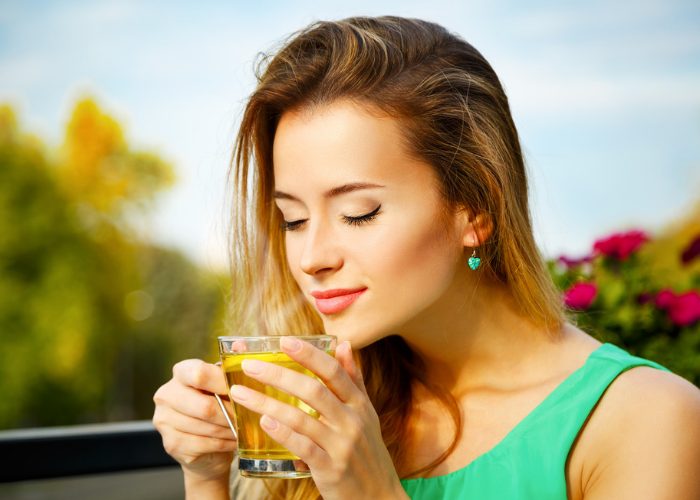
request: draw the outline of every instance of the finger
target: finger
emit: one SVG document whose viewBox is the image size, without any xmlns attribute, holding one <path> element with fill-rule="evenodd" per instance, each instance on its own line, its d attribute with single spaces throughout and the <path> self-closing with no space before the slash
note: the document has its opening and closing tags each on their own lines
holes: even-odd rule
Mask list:
<svg viewBox="0 0 700 500">
<path fill-rule="evenodd" d="M 242 367 L 245 374 L 266 385 L 272 386 L 284 392 L 300 399 L 317 411 L 327 419 L 343 424 L 346 410 L 343 404 L 333 392 L 317 378 L 296 371 L 279 365 L 252 359 L 247 359 L 242 361 Z M 348 376 L 348 383 L 351 383 Z M 334 359 L 334 363 L 338 364 Z"/>
<path fill-rule="evenodd" d="M 227 394 L 227 384 L 222 369 L 214 365 L 198 359 L 189 359 L 177 363 L 173 368 L 173 377 L 185 385 L 210 393 Z"/>
<path fill-rule="evenodd" d="M 231 453 L 236 451 L 237 447 L 237 442 L 233 440 L 195 435 L 180 431 L 167 426 L 160 431 L 163 439 L 163 444 L 167 453 L 180 461 L 185 456 L 196 457 L 211 453 Z"/>
<path fill-rule="evenodd" d="M 182 414 L 222 426 L 226 426 L 227 422 L 214 396 L 203 393 L 196 389 L 182 385 L 179 381 L 172 380 L 157 391 L 154 397 L 157 406 L 167 406 Z"/>
<path fill-rule="evenodd" d="M 156 408 L 153 419 L 154 425 L 158 428 L 168 426 L 178 431 L 189 434 L 205 437 L 212 437 L 220 439 L 225 439 L 236 440 L 231 430 L 228 426 L 221 426 L 213 423 L 188 416 L 178 412 L 171 408 L 166 406 L 161 406 Z"/>
<path fill-rule="evenodd" d="M 311 468 L 321 467 L 327 463 L 329 458 L 326 452 L 322 449 L 312 440 L 308 437 L 298 433 L 287 426 L 268 415 L 263 415 L 260 420 L 260 425 L 267 434 L 291 452 L 299 457 Z"/>
<path fill-rule="evenodd" d="M 259 414 L 265 414 L 271 416 L 297 432 L 307 436 L 320 446 L 325 447 L 327 439 L 331 434 L 326 426 L 317 419 L 302 410 L 256 391 L 240 385 L 234 385 L 231 389 L 231 395 L 237 403 Z"/>
<path fill-rule="evenodd" d="M 356 387 L 362 391 L 366 395 L 367 393 L 361 371 L 354 359 L 350 342 L 346 340 L 339 345 L 336 350 L 336 359 L 345 370 Z"/>
<path fill-rule="evenodd" d="M 247 352 L 247 347 L 246 343 L 241 340 L 237 340 L 232 343 L 232 352 L 237 353 Z"/>
<path fill-rule="evenodd" d="M 324 383 L 342 402 L 349 402 L 358 397 L 358 389 L 345 370 L 334 357 L 315 347 L 308 343 L 292 337 L 283 337 L 280 343 L 282 350 L 297 362 L 317 375 Z"/>
</svg>

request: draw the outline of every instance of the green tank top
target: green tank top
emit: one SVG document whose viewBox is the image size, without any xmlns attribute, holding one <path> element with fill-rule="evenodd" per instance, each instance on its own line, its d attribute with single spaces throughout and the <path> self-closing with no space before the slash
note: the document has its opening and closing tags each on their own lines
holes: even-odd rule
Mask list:
<svg viewBox="0 0 700 500">
<path fill-rule="evenodd" d="M 505 499 L 567 500 L 565 465 L 572 445 L 585 421 L 607 388 L 620 373 L 637 366 L 648 366 L 667 371 L 662 365 L 630 354 L 617 346 L 605 342 L 592 352 L 584 364 L 561 383 L 491 450 L 478 457 L 465 467 L 446 475 L 427 478 L 405 479 L 400 482 L 411 499 L 476 499 L 480 500 Z"/>
</svg>

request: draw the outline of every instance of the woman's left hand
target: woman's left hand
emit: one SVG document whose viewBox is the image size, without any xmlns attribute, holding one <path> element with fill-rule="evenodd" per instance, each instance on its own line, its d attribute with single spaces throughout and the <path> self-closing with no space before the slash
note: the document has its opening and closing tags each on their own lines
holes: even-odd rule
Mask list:
<svg viewBox="0 0 700 500">
<path fill-rule="evenodd" d="M 349 342 L 343 342 L 336 349 L 335 358 L 307 343 L 293 337 L 285 337 L 281 343 L 283 351 L 300 364 L 317 375 L 324 382 L 280 366 L 256 360 L 244 360 L 243 369 L 246 374 L 267 385 L 273 386 L 302 400 L 319 412 L 320 418 L 316 419 L 299 409 L 245 387 L 236 385 L 231 388 L 231 395 L 236 402 L 261 415 L 261 426 L 276 441 L 298 456 L 308 465 L 315 483 L 324 499 L 371 498 L 378 500 L 384 498 L 408 498 L 403 490 L 389 453 L 382 439 L 379 418 L 367 395 L 360 371 L 353 359 Z"/>
</svg>

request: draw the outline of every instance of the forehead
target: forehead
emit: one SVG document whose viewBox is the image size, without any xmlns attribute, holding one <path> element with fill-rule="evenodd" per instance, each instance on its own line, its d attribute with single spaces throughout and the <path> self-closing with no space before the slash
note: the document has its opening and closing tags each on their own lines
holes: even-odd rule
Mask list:
<svg viewBox="0 0 700 500">
<path fill-rule="evenodd" d="M 411 157 L 404 145 L 400 121 L 387 115 L 352 102 L 345 100 L 317 107 L 288 112 L 282 115 L 278 125 L 273 144 L 273 157 L 275 188 L 288 190 L 328 189 L 347 182 L 364 182 L 389 183 L 401 180 L 406 181 L 416 177 L 419 182 L 434 182 L 434 172 L 430 166 Z"/>
</svg>

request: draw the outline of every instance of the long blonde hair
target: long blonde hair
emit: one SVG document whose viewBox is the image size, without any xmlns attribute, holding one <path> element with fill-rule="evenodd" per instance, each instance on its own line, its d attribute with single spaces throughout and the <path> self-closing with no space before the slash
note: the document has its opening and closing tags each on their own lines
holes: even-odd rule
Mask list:
<svg viewBox="0 0 700 500">
<path fill-rule="evenodd" d="M 230 172 L 233 189 L 231 254 L 233 286 L 231 312 L 237 329 L 257 334 L 302 334 L 324 330 L 320 318 L 304 298 L 287 265 L 281 217 L 271 197 L 274 189 L 272 148 L 276 127 L 283 113 L 347 98 L 380 110 L 401 121 L 406 151 L 436 168 L 446 205 L 467 207 L 475 214 L 487 214 L 493 224 L 492 234 L 481 246 L 482 271 L 508 286 L 522 315 L 550 332 L 558 332 L 565 319 L 559 295 L 550 278 L 534 240 L 529 210 L 526 172 L 518 138 L 505 93 L 492 67 L 474 47 L 437 24 L 420 20 L 388 16 L 378 18 L 356 17 L 334 22 L 316 22 L 294 34 L 273 55 L 263 57 L 256 68 L 257 86 L 247 102 L 238 135 Z M 357 354 L 372 402 L 379 414 L 384 441 L 402 478 L 431 471 L 451 453 L 460 437 L 461 413 L 450 393 L 429 383 L 421 360 L 399 336 L 390 336 L 361 349 Z M 421 384 L 442 401 L 455 422 L 453 443 L 435 460 L 415 470 L 409 470 L 405 443 L 410 441 L 408 422 L 415 384 Z M 271 497 L 306 499 L 319 497 L 311 480 L 269 482 Z"/>
</svg>

